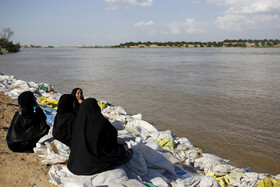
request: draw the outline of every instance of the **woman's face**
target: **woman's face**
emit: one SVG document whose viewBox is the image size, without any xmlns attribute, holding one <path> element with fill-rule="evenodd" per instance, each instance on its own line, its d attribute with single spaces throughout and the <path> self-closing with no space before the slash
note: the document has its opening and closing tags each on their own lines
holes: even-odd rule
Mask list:
<svg viewBox="0 0 280 187">
<path fill-rule="evenodd" d="M 78 89 L 76 93 L 76 98 L 78 99 L 82 99 L 83 93 L 82 95 L 82 90 Z"/>
</svg>

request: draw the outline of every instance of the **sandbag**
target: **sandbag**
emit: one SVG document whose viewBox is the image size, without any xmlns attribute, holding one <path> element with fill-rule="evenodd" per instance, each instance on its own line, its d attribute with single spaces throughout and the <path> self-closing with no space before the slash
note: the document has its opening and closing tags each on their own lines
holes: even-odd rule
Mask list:
<svg viewBox="0 0 280 187">
<path fill-rule="evenodd" d="M 258 187 L 280 187 L 280 179 L 266 178 L 265 178 L 261 180 L 257 186 Z"/>
<path fill-rule="evenodd" d="M 44 158 L 43 163 L 49 164 L 66 163 L 69 157 L 70 151 L 69 147 L 61 142 L 53 138 L 51 132 L 53 130 L 50 130 L 48 134 L 48 135 L 43 136 L 36 145 L 37 146 L 33 148 L 34 154 L 40 157 Z"/>
<path fill-rule="evenodd" d="M 173 138 L 169 137 L 161 137 L 157 139 L 158 144 L 163 148 L 166 149 L 170 150 L 174 150 L 174 147 Z"/>
<path fill-rule="evenodd" d="M 58 103 L 59 102 L 55 99 L 51 99 L 47 98 L 44 96 L 40 97 L 38 100 L 44 105 L 46 105 L 52 108 L 57 109 Z"/>
<path fill-rule="evenodd" d="M 66 166 L 60 166 L 52 165 L 48 173 L 49 177 L 49 182 L 55 185 L 60 186 L 66 187 L 70 186 L 74 187 L 94 187 L 92 183 L 92 180 L 93 176 L 78 176 L 71 173 Z"/>
<path fill-rule="evenodd" d="M 112 182 L 117 183 L 121 183 L 125 181 L 129 180 L 124 169 L 119 168 L 117 169 L 110 170 L 100 173 L 93 178 L 92 180 L 92 184 L 95 186 L 101 185 Z"/>
<path fill-rule="evenodd" d="M 161 169 L 173 175 L 176 175 L 175 170 L 171 162 L 164 157 L 161 153 L 156 151 L 142 143 L 139 138 L 138 140 L 136 137 L 136 141 L 137 143 L 136 145 L 143 154 L 149 168 L 157 169 Z"/>
<path fill-rule="evenodd" d="M 195 176 L 181 180 L 178 182 L 176 187 L 220 187 L 220 185 L 214 178 L 205 176 L 197 176 L 199 175 Z"/>
</svg>

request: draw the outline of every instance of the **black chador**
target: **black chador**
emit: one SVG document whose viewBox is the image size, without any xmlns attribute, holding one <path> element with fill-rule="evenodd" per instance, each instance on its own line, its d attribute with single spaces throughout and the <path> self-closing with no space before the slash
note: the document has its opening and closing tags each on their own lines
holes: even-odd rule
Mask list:
<svg viewBox="0 0 280 187">
<path fill-rule="evenodd" d="M 17 152 L 32 152 L 34 147 L 41 137 L 47 134 L 50 128 L 46 122 L 46 116 L 43 111 L 36 102 L 36 99 L 31 91 L 21 93 L 18 98 L 18 102 L 20 106 L 19 110 L 16 112 L 12 120 L 11 125 L 8 130 L 6 139 L 8 146 L 12 151 Z"/>
<path fill-rule="evenodd" d="M 96 99 L 90 98 L 83 101 L 79 108 L 79 110 L 75 121 L 73 125 L 71 146 L 71 150 L 69 160 L 67 166 L 69 170 L 73 173 L 77 175 L 90 175 L 108 170 L 120 165 L 126 162 L 130 159 L 132 155 L 127 152 L 124 147 L 117 142 L 117 131 L 107 119 L 102 115 L 100 107 L 98 105 Z"/>
</svg>

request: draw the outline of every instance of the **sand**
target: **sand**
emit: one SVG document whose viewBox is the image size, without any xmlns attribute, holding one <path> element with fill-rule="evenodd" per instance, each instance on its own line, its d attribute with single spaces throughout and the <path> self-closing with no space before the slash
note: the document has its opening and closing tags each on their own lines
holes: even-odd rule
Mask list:
<svg viewBox="0 0 280 187">
<path fill-rule="evenodd" d="M 51 166 L 47 166 L 41 162 L 43 159 L 37 156 L 32 153 L 15 153 L 9 150 L 7 145 L 6 140 L 7 131 L 14 114 L 18 107 L 10 104 L 17 104 L 17 102 L 2 92 L 0 92 L 0 187 L 5 187 L 10 186 L 8 187 L 23 186 L 21 187 L 30 186 L 37 186 L 41 187 L 42 186 L 51 187 L 55 186 L 48 182 L 49 177 L 48 176 L 48 172 Z"/>
</svg>

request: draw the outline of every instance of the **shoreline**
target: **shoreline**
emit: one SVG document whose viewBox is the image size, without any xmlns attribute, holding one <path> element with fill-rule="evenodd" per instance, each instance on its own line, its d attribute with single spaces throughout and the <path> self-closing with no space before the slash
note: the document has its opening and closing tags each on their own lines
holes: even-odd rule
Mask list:
<svg viewBox="0 0 280 187">
<path fill-rule="evenodd" d="M 48 169 L 49 171 L 49 167 L 41 163 L 42 159 L 37 159 L 39 158 L 35 155 L 31 153 L 27 154 L 22 154 L 14 153 L 10 151 L 5 150 L 9 148 L 2 146 L 6 149 L 4 150 L 2 155 L 1 153 L 1 157 L 3 154 L 8 154 L 12 157 L 17 158 L 14 160 L 12 158 L 10 162 L 14 161 L 15 163 L 11 163 L 14 164 L 20 161 L 21 159 L 23 162 L 22 167 L 24 168 L 27 161 L 28 164 L 33 163 L 39 165 L 37 169 L 42 170 L 43 175 L 33 179 L 28 179 L 28 180 L 35 181 L 34 184 L 36 182 L 37 178 L 41 181 L 37 181 L 38 185 L 40 182 L 44 183 L 48 180 L 47 173 Z M 0 119 L 4 119 L 6 129 L 9 124 L 9 122 L 13 116 L 13 114 L 17 107 L 13 106 L 9 111 L 10 104 L 9 106 L 7 103 L 13 104 L 17 104 L 17 102 L 11 98 L 4 98 L 4 96 L 3 97 L 2 101 L 6 101 L 6 99 L 7 99 L 7 102 L 3 102 L 5 104 L 2 104 L 4 109 L 3 112 L 1 110 L 1 114 L 3 113 L 5 116 Z M 1 125 L 1 143 L 4 144 L 5 142 L 5 133 L 7 132 Z M 1 174 L 6 172 L 4 171 L 2 166 L 1 168 Z M 24 82 L 25 81 L 19 80 L 17 82 L 23 84 Z M 25 176 L 25 174 L 20 172 L 18 175 L 23 175 Z M 6 113 L 6 110 L 8 110 L 8 115 L 8 117 Z M 5 180 L 1 180 L 3 181 L 7 181 L 5 176 L 4 175 Z M 26 177 L 24 177 L 23 176 L 22 180 L 25 180 Z M 16 173 L 16 171 L 12 171 L 12 173 Z M 2 92 L 0 96 L 4 95 Z M 16 94 L 15 93 L 14 98 L 16 98 Z M 27 84 L 31 84 L 33 82 L 31 82 Z M 7 105 L 7 106 L 6 108 L 3 106 Z M 33 89 L 33 91 L 37 91 L 35 90 Z M 30 181 L 28 182 L 30 185 Z M 4 159 L 1 160 L 5 160 L 5 157 Z M 1 151 L 2 154 L 2 150 L 1 149 Z M 10 167 L 12 166 L 7 166 Z M 12 174 L 11 177 L 13 176 Z"/>
<path fill-rule="evenodd" d="M 77 45 L 69 46 L 54 46 L 26 45 L 22 45 L 21 48 L 44 48 L 65 47 L 90 48 L 206 48 L 215 47 L 226 48 L 231 47 L 252 48 L 280 48 L 280 41 L 277 39 L 272 40 L 272 39 L 253 40 L 249 39 L 229 40 L 227 39 L 223 41 L 202 42 L 198 41 L 191 42 L 183 41 L 170 42 L 172 41 L 162 42 L 149 42 L 151 41 L 143 42 L 129 42 L 121 43 L 118 45 L 85 45 L 81 46 Z"/>
</svg>

